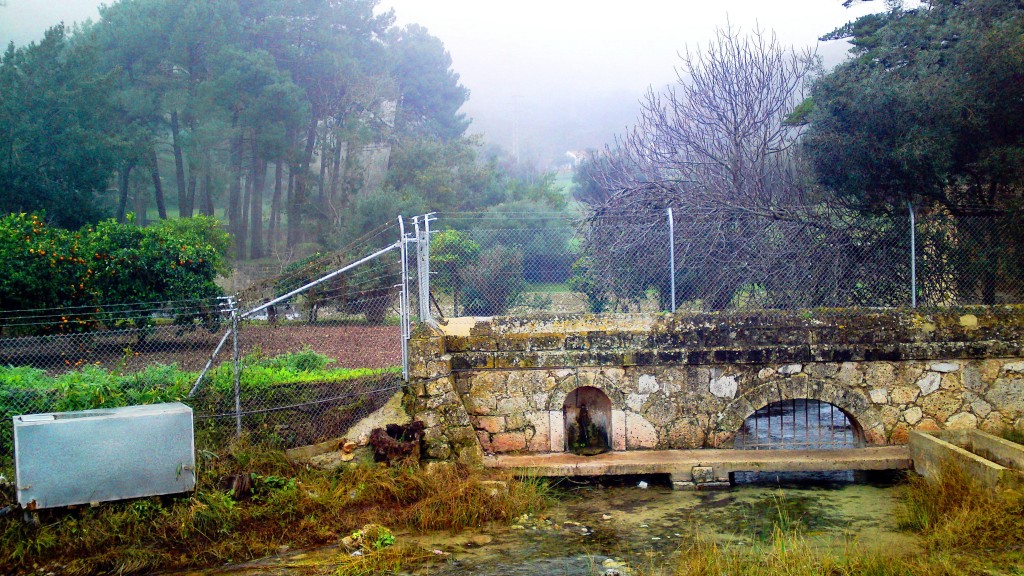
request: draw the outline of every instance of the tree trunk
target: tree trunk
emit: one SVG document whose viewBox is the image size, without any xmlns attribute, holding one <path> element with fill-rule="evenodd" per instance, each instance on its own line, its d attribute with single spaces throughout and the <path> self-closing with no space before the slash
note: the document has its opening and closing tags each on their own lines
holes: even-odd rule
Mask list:
<svg viewBox="0 0 1024 576">
<path fill-rule="evenodd" d="M 325 204 L 326 199 L 327 169 L 327 144 L 325 140 L 323 144 L 320 155 L 320 166 L 318 182 L 318 202 L 322 209 Z"/>
<path fill-rule="evenodd" d="M 241 215 L 241 185 L 242 171 L 242 138 L 240 134 L 232 138 L 230 152 L 231 174 L 227 208 L 228 224 L 228 232 L 234 236 L 236 248 L 235 252 L 238 257 L 242 256 L 244 250 L 239 248 L 239 242 L 244 246 L 245 238 L 239 235 Z"/>
<path fill-rule="evenodd" d="M 212 170 L 208 168 L 204 172 L 204 176 L 202 202 L 200 210 L 202 214 L 212 217 L 215 217 L 215 211 L 214 202 L 212 196 Z"/>
<path fill-rule="evenodd" d="M 146 193 L 146 189 L 142 186 L 137 185 L 135 194 L 134 195 L 134 206 L 133 210 L 135 215 L 135 222 L 138 227 L 144 227 L 148 225 L 148 199 Z"/>
<path fill-rule="evenodd" d="M 296 176 L 294 191 L 289 208 L 288 237 L 288 247 L 294 247 L 301 241 L 302 223 L 301 211 L 305 201 L 309 168 L 316 142 L 316 129 L 319 122 L 315 116 L 311 119 L 307 130 L 306 143 L 303 156 L 299 164 Z"/>
<path fill-rule="evenodd" d="M 197 177 L 197 170 L 194 164 L 190 162 L 189 168 L 187 194 L 186 197 L 186 217 L 191 217 L 194 213 L 194 206 L 196 193 Z"/>
<path fill-rule="evenodd" d="M 262 258 L 264 254 L 263 247 L 262 222 L 263 214 L 263 190 L 265 182 L 266 162 L 257 156 L 254 145 L 253 163 L 254 167 L 253 189 L 251 194 L 250 215 L 250 257 L 254 259 Z"/>
<path fill-rule="evenodd" d="M 127 204 L 129 192 L 130 173 L 135 163 L 129 161 L 120 171 L 119 178 L 120 196 L 116 218 L 119 223 L 125 222 Z"/>
<path fill-rule="evenodd" d="M 158 162 L 158 158 L 155 146 L 151 146 L 151 156 L 150 160 L 151 166 L 151 173 L 154 191 L 154 195 L 158 211 L 159 218 L 165 220 L 168 218 L 159 170 Z"/>
<path fill-rule="evenodd" d="M 245 178 L 243 185 L 243 193 L 240 208 L 241 212 L 238 224 L 238 232 L 236 238 L 236 250 L 237 258 L 241 260 L 246 258 L 246 246 L 248 238 L 248 229 L 249 205 L 253 187 L 253 170 L 251 166 L 249 171 Z"/>
<path fill-rule="evenodd" d="M 268 251 L 274 252 L 274 247 L 277 241 L 277 234 L 279 227 L 283 175 L 283 163 L 279 158 L 275 163 L 274 189 L 271 204 L 271 211 L 268 234 Z"/>
<path fill-rule="evenodd" d="M 178 207 L 179 217 L 189 217 L 192 215 L 188 210 L 186 198 L 186 189 L 184 165 L 182 149 L 180 143 L 180 132 L 177 111 L 172 111 L 171 118 L 172 145 L 175 162 L 176 182 L 178 197 Z"/>
</svg>

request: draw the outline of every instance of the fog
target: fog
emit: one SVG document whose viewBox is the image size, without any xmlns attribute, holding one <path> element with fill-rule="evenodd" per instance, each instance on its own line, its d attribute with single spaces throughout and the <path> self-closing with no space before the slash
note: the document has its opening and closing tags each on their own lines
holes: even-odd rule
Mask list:
<svg viewBox="0 0 1024 576">
<path fill-rule="evenodd" d="M 705 44 L 717 28 L 729 23 L 745 31 L 756 27 L 776 33 L 782 43 L 799 47 L 815 47 L 828 65 L 842 60 L 848 47 L 844 42 L 818 43 L 817 38 L 864 13 L 884 9 L 884 2 L 866 2 L 844 9 L 841 0 L 793 0 L 766 2 L 759 0 L 724 0 L 712 3 L 637 0 L 630 2 L 596 2 L 581 0 L 525 0 L 503 3 L 474 0 L 382 0 L 381 9 L 394 8 L 398 24 L 420 23 L 443 41 L 453 57 L 453 66 L 472 93 L 464 111 L 474 120 L 470 130 L 541 167 L 552 167 L 568 150 L 600 147 L 631 124 L 638 111 L 638 100 L 649 86 L 660 87 L 674 81 L 679 51 Z M 0 41 L 21 44 L 40 38 L 46 28 L 61 21 L 69 24 L 98 16 L 96 0 L 8 0 L 0 10 Z"/>
</svg>

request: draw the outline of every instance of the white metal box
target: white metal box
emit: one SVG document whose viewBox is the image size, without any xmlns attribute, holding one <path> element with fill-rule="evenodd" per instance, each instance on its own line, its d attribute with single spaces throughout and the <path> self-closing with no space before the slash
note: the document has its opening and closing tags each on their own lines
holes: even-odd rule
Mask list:
<svg viewBox="0 0 1024 576">
<path fill-rule="evenodd" d="M 17 492 L 19 505 L 27 509 L 47 508 L 146 496 L 186 492 L 194 489 L 196 482 L 192 409 L 180 402 L 119 408 L 26 415 L 13 417 Z"/>
</svg>

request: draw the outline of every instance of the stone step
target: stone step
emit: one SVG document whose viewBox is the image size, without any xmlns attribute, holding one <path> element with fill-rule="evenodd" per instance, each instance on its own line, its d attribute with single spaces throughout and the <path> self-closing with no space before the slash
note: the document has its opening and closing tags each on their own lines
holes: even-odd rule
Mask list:
<svg viewBox="0 0 1024 576">
<path fill-rule="evenodd" d="M 500 455 L 484 457 L 486 467 L 509 469 L 522 476 L 591 476 L 614 475 L 670 474 L 676 486 L 691 484 L 718 484 L 729 481 L 731 472 L 818 472 L 851 470 L 866 471 L 910 469 L 912 465 L 908 445 L 829 450 L 735 450 L 723 449 L 614 451 L 592 456 L 583 456 L 567 453 Z"/>
</svg>

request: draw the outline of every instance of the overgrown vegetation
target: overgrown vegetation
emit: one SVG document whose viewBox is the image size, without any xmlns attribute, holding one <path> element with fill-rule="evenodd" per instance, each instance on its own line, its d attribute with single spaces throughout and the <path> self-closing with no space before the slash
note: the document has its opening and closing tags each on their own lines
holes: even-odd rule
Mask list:
<svg viewBox="0 0 1024 576">
<path fill-rule="evenodd" d="M 10 423 L 10 417 L 20 414 L 93 409 L 184 400 L 199 374 L 181 369 L 176 365 L 155 364 L 139 372 L 127 373 L 86 365 L 82 369 L 51 377 L 43 370 L 27 367 L 0 367 L 0 417 Z M 301 393 L 301 384 L 327 384 L 348 382 L 399 370 L 394 368 L 384 370 L 332 368 L 333 359 L 309 349 L 268 358 L 255 353 L 243 357 L 240 387 L 246 397 L 273 398 L 290 398 Z M 200 397 L 188 400 L 189 404 L 213 413 L 233 395 L 234 373 L 230 363 L 224 363 L 207 374 Z M 12 453 L 11 427 L 4 426 L 0 428 L 0 455 Z"/>
<path fill-rule="evenodd" d="M 307 548 L 332 543 L 370 523 L 389 528 L 396 547 L 392 548 L 383 534 L 374 539 L 376 553 L 343 567 L 344 574 L 373 573 L 379 565 L 394 566 L 427 558 L 424 552 L 404 545 L 392 533 L 399 530 L 459 530 L 493 521 L 506 522 L 520 515 L 542 509 L 549 500 L 543 483 L 522 482 L 453 465 L 427 469 L 365 465 L 329 472 L 289 462 L 281 452 L 259 450 L 239 442 L 223 452 L 200 451 L 197 489 L 194 494 L 106 504 L 100 507 L 48 512 L 37 527 L 10 516 L 0 518 L 0 563 L 15 574 L 39 570 L 63 573 L 147 573 L 155 570 L 210 566 L 252 559 L 276 553 L 280 547 Z M 238 474 L 250 479 L 251 491 L 225 489 L 225 482 Z M 498 479 L 507 482 L 508 491 L 495 491 L 480 481 Z"/>
<path fill-rule="evenodd" d="M 213 280 L 228 269 L 226 258 L 229 240 L 214 219 L 205 217 L 164 221 L 146 228 L 108 220 L 74 231 L 48 226 L 44 215 L 18 213 L 0 217 L 0 311 L 0 328 L 5 336 L 57 332 L 76 332 L 94 329 L 101 323 L 111 328 L 124 321 L 140 324 L 152 323 L 152 315 L 139 312 L 161 302 L 207 300 L 224 294 Z M 211 311 L 196 310 L 190 305 L 180 305 L 179 310 L 189 310 L 178 322 L 186 322 L 198 315 L 210 315 Z M 30 312 L 46 308 L 64 308 L 59 316 L 32 316 Z"/>
</svg>

